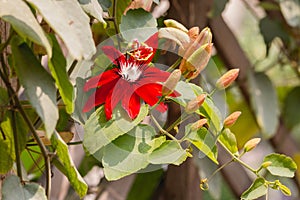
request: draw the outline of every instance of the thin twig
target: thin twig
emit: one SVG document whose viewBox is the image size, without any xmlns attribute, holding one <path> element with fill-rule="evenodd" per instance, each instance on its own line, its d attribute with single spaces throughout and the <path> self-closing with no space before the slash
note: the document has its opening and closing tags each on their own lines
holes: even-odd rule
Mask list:
<svg viewBox="0 0 300 200">
<path fill-rule="evenodd" d="M 35 128 L 28 117 L 21 104 L 18 98 L 7 77 L 7 75 L 6 77 L 0 69 L 0 76 L 5 84 L 7 89 L 10 91 L 11 95 L 12 96 L 16 107 L 19 111 L 25 122 L 29 128 L 34 137 L 38 144 L 43 156 L 45 162 L 46 176 L 46 185 L 45 190 L 46 188 L 46 194 L 49 199 L 50 199 L 51 183 L 51 173 L 50 158 L 48 155 L 48 151 L 40 139 L 35 129 Z M 1 63 L 4 69 L 4 63 Z"/>
</svg>

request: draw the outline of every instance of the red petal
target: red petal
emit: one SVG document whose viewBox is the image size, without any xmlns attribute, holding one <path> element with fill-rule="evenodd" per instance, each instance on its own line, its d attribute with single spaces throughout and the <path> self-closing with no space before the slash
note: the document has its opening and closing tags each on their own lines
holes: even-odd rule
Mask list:
<svg viewBox="0 0 300 200">
<path fill-rule="evenodd" d="M 93 88 L 95 88 L 106 84 L 120 77 L 116 68 L 115 69 L 109 70 L 102 73 L 97 76 L 91 78 L 85 83 L 84 87 L 84 91 L 87 91 Z"/>
<path fill-rule="evenodd" d="M 158 32 L 156 32 L 156 33 L 149 37 L 144 43 L 153 48 L 154 52 L 155 55 L 155 52 L 158 47 Z"/>
<path fill-rule="evenodd" d="M 112 92 L 111 103 L 112 111 L 115 108 L 118 103 L 119 102 L 120 102 L 122 98 L 126 98 L 126 95 L 130 94 L 134 91 L 133 90 L 132 88 L 130 92 L 131 85 L 126 81 L 122 79 L 119 79 L 119 80 L 115 86 Z"/>
<path fill-rule="evenodd" d="M 162 86 L 161 84 L 153 83 L 149 83 L 151 84 L 146 84 L 139 87 L 137 86 L 136 90 L 135 91 L 145 102 L 151 106 L 152 106 L 158 102 L 160 95 L 161 97 Z"/>
<path fill-rule="evenodd" d="M 83 112 L 87 112 L 91 110 L 93 108 L 104 103 L 108 95 L 113 88 L 116 83 L 117 80 L 114 81 L 109 83 L 100 87 L 101 88 L 96 89 L 96 91 L 90 95 L 83 109 Z"/>
<path fill-rule="evenodd" d="M 128 98 L 130 95 L 126 95 L 127 98 L 124 98 L 122 101 L 122 106 L 128 114 L 131 119 L 132 119 L 136 118 L 139 113 L 140 109 L 140 98 L 135 92 L 131 95 L 130 99 Z"/>
<path fill-rule="evenodd" d="M 112 118 L 112 109 L 111 105 L 112 93 L 113 90 L 111 90 L 106 99 L 106 102 L 104 106 L 105 110 L 106 119 L 109 120 Z"/>
<path fill-rule="evenodd" d="M 118 65 L 118 60 L 120 59 L 125 60 L 125 56 L 119 51 L 114 47 L 112 46 L 104 46 L 100 48 L 102 49 L 102 50 L 111 61 L 116 65 Z"/>
<path fill-rule="evenodd" d="M 144 77 L 140 80 L 141 84 L 155 83 L 158 82 L 165 82 L 170 75 L 170 73 L 168 72 L 166 72 L 154 67 L 149 67 L 144 71 L 143 76 Z"/>
</svg>

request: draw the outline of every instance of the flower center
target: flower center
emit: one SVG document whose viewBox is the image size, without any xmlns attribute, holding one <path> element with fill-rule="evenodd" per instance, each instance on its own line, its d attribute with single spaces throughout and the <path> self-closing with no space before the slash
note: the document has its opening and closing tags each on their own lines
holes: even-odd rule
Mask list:
<svg viewBox="0 0 300 200">
<path fill-rule="evenodd" d="M 142 73 L 142 71 L 136 63 L 132 62 L 125 61 L 124 63 L 120 63 L 120 69 L 119 73 L 121 77 L 125 80 L 129 82 L 134 82 L 138 80 Z"/>
</svg>

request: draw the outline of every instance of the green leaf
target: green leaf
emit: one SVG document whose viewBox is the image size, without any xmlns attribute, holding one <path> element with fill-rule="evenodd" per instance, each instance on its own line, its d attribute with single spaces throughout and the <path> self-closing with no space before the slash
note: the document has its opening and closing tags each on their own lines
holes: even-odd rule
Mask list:
<svg viewBox="0 0 300 200">
<path fill-rule="evenodd" d="M 46 36 L 46 35 L 29 8 L 24 1 L 20 0 L 9 1 L 7 0 L 0 0 L 0 18 L 1 18 L 11 24 L 14 29 L 19 35 L 32 41 L 40 45 L 44 46 L 50 58 L 52 55 L 52 49 L 50 44 Z"/>
<path fill-rule="evenodd" d="M 91 31 L 89 23 L 90 21 L 89 17 L 84 13 L 78 1 L 72 0 L 57 1 L 47 0 L 39 1 L 41 0 L 28 0 L 26 1 L 35 6 L 47 22 L 60 37 L 63 41 L 73 58 L 77 60 L 86 59 L 90 59 L 96 51 L 95 45 L 93 40 Z"/>
<path fill-rule="evenodd" d="M 103 14 L 103 10 L 98 0 L 78 0 L 85 12 L 92 16 L 100 22 L 104 24 L 105 28 L 106 27 L 106 23 L 103 18 L 102 16 Z"/>
<path fill-rule="evenodd" d="M 82 78 L 78 77 L 76 79 L 76 95 L 74 113 L 73 111 L 72 118 L 74 119 L 78 122 L 80 122 L 85 125 L 85 121 L 87 120 L 87 113 L 82 112 L 84 106 L 89 97 L 90 94 L 91 96 L 91 92 L 85 92 L 83 88 L 86 81 Z"/>
<path fill-rule="evenodd" d="M 0 142 L 0 153 L 1 157 L 0 162 L 0 174 L 6 174 L 13 166 L 14 160 L 12 156 L 13 152 L 12 151 L 11 145 L 9 145 L 7 141 L 1 139 Z"/>
<path fill-rule="evenodd" d="M 282 25 L 280 22 L 273 19 L 270 19 L 268 16 L 260 20 L 259 27 L 260 27 L 260 31 L 263 37 L 266 44 L 270 44 L 273 40 L 276 37 L 280 37 L 284 42 L 288 42 L 289 36 L 288 34 L 283 27 L 283 23 Z"/>
<path fill-rule="evenodd" d="M 278 122 L 278 118 L 279 112 L 276 92 L 272 83 L 268 77 L 263 73 L 254 73 L 256 74 L 249 73 L 248 80 L 249 78 L 251 104 L 255 112 L 257 121 L 265 137 L 268 138 L 272 137 L 275 133 L 277 128 Z"/>
<path fill-rule="evenodd" d="M 267 169 L 271 174 L 276 176 L 287 177 L 291 178 L 294 177 L 295 172 L 297 168 L 297 166 L 295 162 L 289 157 L 285 155 L 281 154 L 277 154 L 276 153 L 268 155 L 264 158 L 263 162 L 265 162 L 269 161 L 273 163 L 271 165 L 267 167 Z"/>
<path fill-rule="evenodd" d="M 74 109 L 73 102 L 73 87 L 69 80 L 69 78 L 67 72 L 67 66 L 65 58 L 55 37 L 55 35 L 51 34 L 50 37 L 52 41 L 53 47 L 53 54 L 52 58 L 48 61 L 48 65 L 51 73 L 55 81 L 58 88 L 63 101 L 66 106 L 66 109 L 67 113 L 71 114 L 72 113 Z"/>
<path fill-rule="evenodd" d="M 291 128 L 298 126 L 296 125 L 300 124 L 300 112 L 295 111 L 299 108 L 300 104 L 300 87 L 295 87 L 289 92 L 284 101 L 283 114 L 283 118 L 287 127 L 293 129 Z"/>
<path fill-rule="evenodd" d="M 138 196 L 138 199 L 141 200 L 150 200 L 153 195 L 153 194 L 159 185 L 163 175 L 164 171 L 161 169 L 158 170 L 145 173 L 138 173 L 131 187 L 129 192 L 128 192 L 126 200 L 136 200 Z"/>
<path fill-rule="evenodd" d="M 191 142 L 193 145 L 203 153 L 210 159 L 215 163 L 218 164 L 217 157 L 217 146 L 215 145 L 216 141 L 216 139 L 211 135 L 207 129 L 203 127 L 197 130 L 192 130 L 191 128 L 191 124 L 190 124 L 186 126 L 185 135 L 184 139 Z"/>
<path fill-rule="evenodd" d="M 187 159 L 188 155 L 187 151 L 183 149 L 180 145 L 180 144 L 175 141 L 167 140 L 158 148 L 153 151 L 150 155 L 149 158 L 149 162 L 153 164 L 170 164 L 179 165 Z"/>
<path fill-rule="evenodd" d="M 58 110 L 56 104 L 56 89 L 53 78 L 49 74 L 41 65 L 34 55 L 29 47 L 24 43 L 19 45 L 17 40 L 15 37 L 12 42 L 12 50 L 14 66 L 17 74 L 21 83 L 25 87 L 25 92 L 31 104 L 35 109 L 38 114 L 41 118 L 45 125 L 46 134 L 49 139 L 55 128 L 58 118 Z"/>
<path fill-rule="evenodd" d="M 15 176 L 16 175 L 11 175 L 5 179 L 2 189 L 2 199 L 5 200 L 14 200 L 18 199 L 19 200 L 29 200 L 27 199 L 34 200 L 47 200 L 43 187 L 38 184 L 34 183 L 28 183 L 24 185 L 20 181 L 19 177 Z"/>
<path fill-rule="evenodd" d="M 222 129 L 221 114 L 219 110 L 214 104 L 212 100 L 208 97 L 207 97 L 204 102 L 200 108 L 196 113 L 206 117 L 209 121 L 211 130 L 216 136 Z M 175 89 L 175 90 L 181 94 L 181 96 L 174 98 L 171 97 L 172 100 L 184 107 L 185 107 L 188 101 L 192 100 L 198 96 L 199 95 L 203 93 L 203 89 L 195 84 L 189 83 L 183 81 L 179 81 Z"/>
<path fill-rule="evenodd" d="M 238 151 L 236 138 L 234 134 L 233 134 L 229 128 L 225 128 L 227 129 L 224 129 L 219 137 L 219 141 L 224 145 L 225 145 L 228 150 L 234 154 L 238 154 Z"/>
<path fill-rule="evenodd" d="M 9 101 L 9 99 L 8 94 L 6 89 L 2 87 L 0 87 L 0 105 L 8 105 Z M 2 112 L 2 109 L 1 110 Z"/>
<path fill-rule="evenodd" d="M 121 34 L 124 38 L 125 40 L 130 42 L 131 41 L 135 39 L 137 39 L 140 41 L 144 41 L 155 33 L 157 32 L 157 23 L 152 14 L 140 8 L 141 9 L 136 9 L 127 11 L 126 15 L 123 15 L 121 19 L 120 30 Z"/>
<path fill-rule="evenodd" d="M 118 137 L 128 132 L 136 126 L 147 116 L 148 112 L 148 106 L 146 105 L 141 106 L 139 115 L 133 120 L 130 119 L 123 109 L 119 106 L 116 107 L 113 112 L 113 117 L 111 121 L 106 121 L 104 110 L 104 106 L 99 107 L 90 117 L 86 122 L 84 126 L 85 133 L 83 143 L 84 147 L 89 151 L 89 153 L 93 154 L 99 150 L 103 147 L 110 143 Z"/>
<path fill-rule="evenodd" d="M 78 172 L 72 160 L 68 151 L 68 147 L 57 132 L 54 132 L 54 133 L 51 138 L 51 142 L 53 147 L 54 147 L 56 154 L 61 162 L 63 167 L 65 168 L 65 171 L 63 171 L 70 182 L 70 183 L 75 190 L 81 198 L 85 195 L 86 195 L 88 187 L 81 176 Z"/>
<path fill-rule="evenodd" d="M 246 200 L 251 200 L 256 199 L 266 194 L 268 189 L 268 188 L 265 183 L 265 179 L 261 178 L 257 178 L 249 188 L 242 194 L 241 199 Z"/>
<path fill-rule="evenodd" d="M 126 134 L 119 137 L 111 143 L 107 145 L 104 149 L 102 163 L 104 167 L 104 174 L 108 180 L 116 180 L 136 172 L 148 166 L 148 156 L 152 147 L 148 144 L 155 135 L 155 128 L 145 125 L 139 125 L 130 131 Z"/>
</svg>

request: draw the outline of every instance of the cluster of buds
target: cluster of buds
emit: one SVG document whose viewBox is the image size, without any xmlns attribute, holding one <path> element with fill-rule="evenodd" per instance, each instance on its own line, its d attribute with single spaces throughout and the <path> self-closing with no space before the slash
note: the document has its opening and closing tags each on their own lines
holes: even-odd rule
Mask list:
<svg viewBox="0 0 300 200">
<path fill-rule="evenodd" d="M 185 26 L 174 20 L 164 20 L 166 27 L 159 30 L 159 37 L 169 39 L 177 43 L 179 46 L 178 54 L 183 58 L 180 64 L 179 68 L 181 71 L 183 76 L 188 79 L 193 79 L 197 77 L 200 73 L 206 66 L 211 56 L 212 48 L 213 44 L 212 43 L 212 34 L 209 28 L 205 28 L 200 32 L 199 27 L 194 27 L 188 30 Z"/>
</svg>

